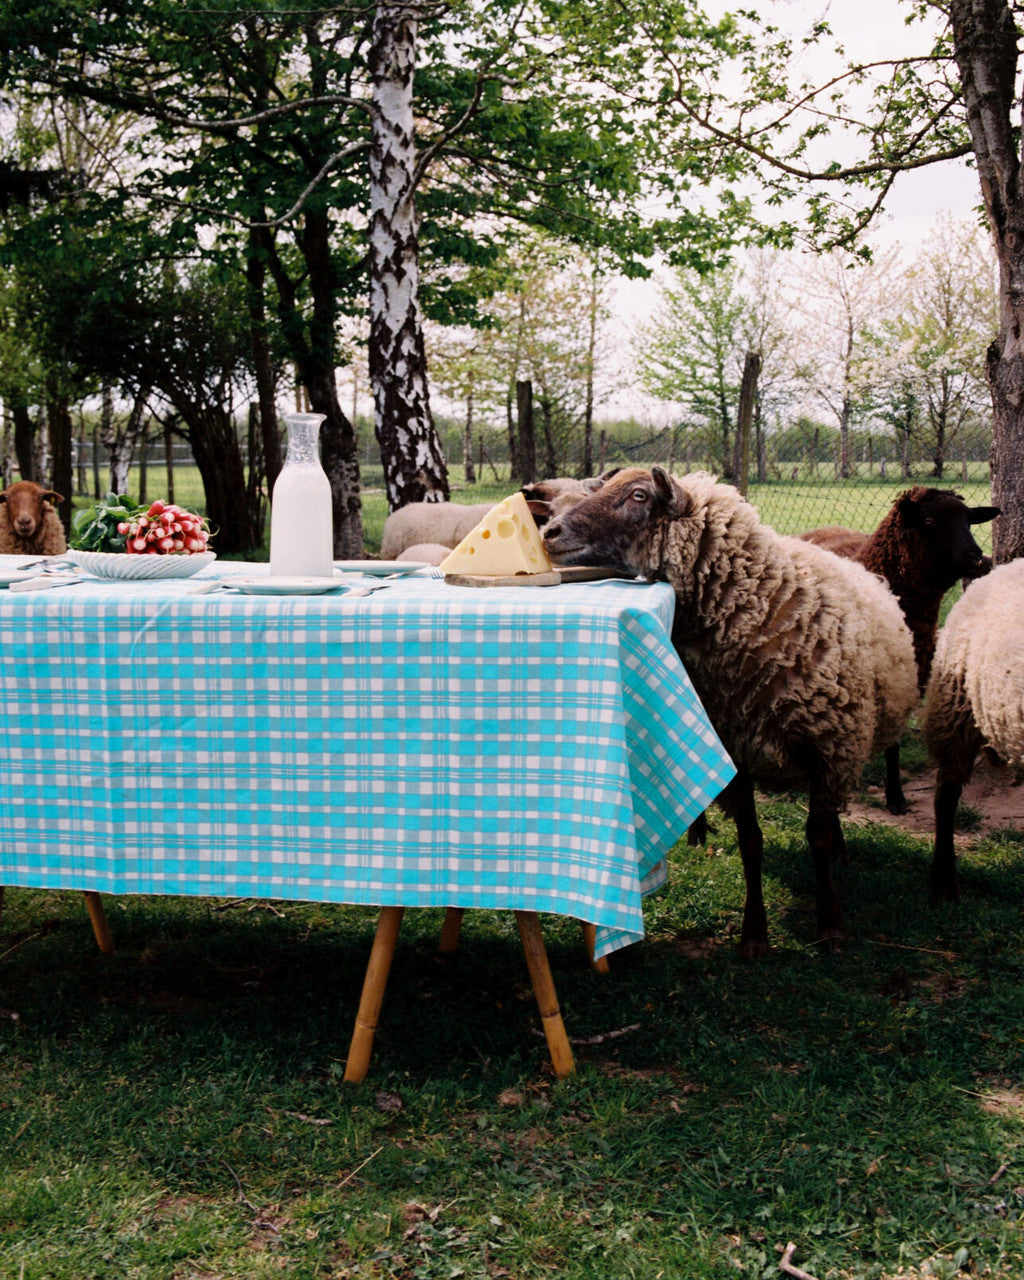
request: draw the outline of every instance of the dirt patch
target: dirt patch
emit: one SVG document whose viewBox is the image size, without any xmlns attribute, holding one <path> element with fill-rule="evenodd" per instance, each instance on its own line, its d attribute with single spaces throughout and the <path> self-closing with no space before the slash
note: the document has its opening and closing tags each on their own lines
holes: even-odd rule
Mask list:
<svg viewBox="0 0 1024 1280">
<path fill-rule="evenodd" d="M 1015 770 L 981 757 L 960 801 L 977 815 L 969 831 L 957 832 L 957 843 L 968 842 L 989 831 L 1009 829 L 1024 829 L 1024 786 Z M 935 776 L 934 767 L 904 779 L 904 789 L 909 809 L 907 815 L 895 816 L 886 811 L 882 787 L 871 788 L 863 795 L 850 803 L 847 819 L 855 823 L 882 823 L 901 827 L 919 834 L 932 834 L 934 827 L 933 797 Z"/>
</svg>

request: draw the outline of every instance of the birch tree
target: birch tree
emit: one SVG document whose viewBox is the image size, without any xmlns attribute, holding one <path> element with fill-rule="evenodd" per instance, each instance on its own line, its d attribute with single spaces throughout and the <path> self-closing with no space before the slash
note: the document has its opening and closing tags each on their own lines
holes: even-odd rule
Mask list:
<svg viewBox="0 0 1024 1280">
<path fill-rule="evenodd" d="M 370 375 L 374 400 L 375 431 L 380 445 L 388 502 L 392 510 L 414 501 L 443 501 L 449 498 L 447 468 L 431 414 L 427 377 L 426 354 L 419 294 L 418 221 L 415 200 L 417 179 L 413 100 L 413 90 L 419 5 L 381 3 L 375 14 L 370 60 L 373 111 L 371 116 L 369 261 Z"/>
</svg>

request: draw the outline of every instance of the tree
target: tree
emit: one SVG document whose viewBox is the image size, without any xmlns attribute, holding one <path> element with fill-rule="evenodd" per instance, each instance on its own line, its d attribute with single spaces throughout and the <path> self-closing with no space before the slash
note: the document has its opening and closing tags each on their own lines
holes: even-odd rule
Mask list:
<svg viewBox="0 0 1024 1280">
<path fill-rule="evenodd" d="M 380 3 L 375 14 L 370 55 L 372 99 L 370 170 L 370 376 L 374 394 L 376 434 L 381 448 L 389 505 L 392 510 L 414 501 L 446 501 L 449 496 L 447 468 L 431 415 L 419 290 L 418 222 L 414 197 L 418 179 L 415 150 L 413 87 L 419 5 Z"/>
<path fill-rule="evenodd" d="M 343 553 L 360 531 L 356 440 L 334 394 L 334 333 L 339 317 L 364 303 L 371 257 L 380 276 L 411 288 L 419 268 L 422 313 L 446 322 L 471 320 L 478 301 L 465 286 L 465 267 L 495 261 L 521 227 L 530 226 L 614 256 L 629 272 L 641 272 L 654 244 L 653 221 L 638 212 L 639 201 L 676 181 L 656 140 L 654 120 L 632 115 L 634 36 L 624 44 L 622 22 L 606 23 L 602 0 L 568 6 L 512 0 L 458 0 L 434 5 L 381 3 L 371 26 L 364 11 L 314 5 L 297 10 L 258 4 L 243 12 L 197 2 L 155 7 L 144 0 L 37 0 L 25 10 L 7 8 L 0 23 L 0 62 L 7 80 L 41 93 L 110 104 L 134 114 L 144 171 L 130 193 L 153 209 L 176 208 L 167 235 L 206 248 L 243 243 L 249 259 L 254 343 L 261 325 L 258 293 L 264 279 L 271 281 L 280 335 L 308 390 L 311 407 L 326 414 L 323 461 L 333 481 L 337 549 Z M 401 288 L 374 291 L 382 306 L 372 340 L 384 348 L 374 370 L 403 380 L 381 396 L 390 496 L 401 501 L 445 489 L 429 424 L 415 309 L 407 326 L 393 322 Z M 694 213 L 670 226 L 677 251 L 701 258 L 700 232 L 719 245 L 728 237 L 713 219 Z M 395 217 L 400 256 L 389 255 L 377 230 L 369 256 L 364 235 L 379 196 Z M 622 67 L 622 91 L 596 90 L 593 68 L 608 63 Z M 413 34 L 416 54 L 415 152 L 408 144 Z M 406 143 L 396 150 L 386 128 L 401 116 Z M 412 407 L 415 429 L 404 428 L 399 418 Z M 365 171 L 374 152 L 377 181 Z"/>
<path fill-rule="evenodd" d="M 898 399 L 904 423 L 909 394 L 922 407 L 929 433 L 917 430 L 932 452 L 932 478 L 942 480 L 950 451 L 965 427 L 986 416 L 990 401 L 985 383 L 985 351 L 998 327 L 995 270 L 981 229 L 970 224 L 956 224 L 948 218 L 941 220 L 899 283 L 900 306 L 876 336 L 879 353 L 873 360 L 872 379 L 890 405 Z"/>
<path fill-rule="evenodd" d="M 868 354 L 867 334 L 881 324 L 892 302 L 897 250 L 891 249 L 868 264 L 857 265 L 846 250 L 835 249 L 827 256 L 809 261 L 798 287 L 804 299 L 802 309 L 809 368 L 805 375 L 813 391 L 834 416 L 839 432 L 838 476 L 845 479 L 852 475 L 851 432 L 856 418 L 864 413 L 869 403 L 870 378 L 866 358 Z"/>
<path fill-rule="evenodd" d="M 1017 10 L 1004 0 L 927 0 L 905 9 L 921 40 L 919 53 L 880 52 L 869 64 L 847 64 L 815 84 L 793 78 L 791 68 L 804 65 L 795 40 L 750 10 L 711 22 L 680 21 L 673 6 L 660 0 L 618 0 L 608 8 L 644 30 L 656 52 L 647 66 L 640 97 L 658 113 L 683 174 L 699 173 L 705 181 L 768 194 L 768 211 L 760 220 L 761 234 L 786 245 L 803 238 L 818 246 L 855 245 L 901 174 L 924 165 L 970 157 L 978 172 L 981 197 L 999 271 L 999 333 L 987 352 L 986 369 L 995 420 L 991 469 L 993 499 L 1004 512 L 992 530 L 995 559 L 1003 561 L 1024 555 L 1024 207 Z M 829 24 L 818 20 L 800 43 L 843 50 Z"/>
</svg>

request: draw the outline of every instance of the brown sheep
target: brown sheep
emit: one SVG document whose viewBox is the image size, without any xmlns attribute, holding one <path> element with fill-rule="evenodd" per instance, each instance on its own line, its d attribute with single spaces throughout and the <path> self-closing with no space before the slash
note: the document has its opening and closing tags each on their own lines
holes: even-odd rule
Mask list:
<svg viewBox="0 0 1024 1280">
<path fill-rule="evenodd" d="M 845 848 L 839 817 L 867 759 L 899 737 L 918 695 L 911 636 L 896 601 L 884 583 L 861 566 L 805 542 L 776 534 L 734 488 L 703 474 L 674 477 L 657 468 L 624 470 L 579 504 L 548 521 L 542 537 L 551 558 L 564 565 L 603 565 L 671 584 L 677 600 L 671 638 L 718 735 L 738 770 L 718 801 L 735 822 L 747 889 L 741 936 L 742 951 L 753 958 L 769 946 L 761 875 L 763 836 L 757 816 L 753 779 L 808 782 L 809 806 L 806 834 L 815 869 L 819 941 L 836 946 L 844 936 L 831 865 Z"/>
<path fill-rule="evenodd" d="M 55 505 L 64 502 L 63 496 L 51 490 L 46 490 L 32 481 L 22 480 L 11 485 L 0 494 L 0 554 L 45 556 L 61 554 L 67 550 L 66 535 Z"/>
<path fill-rule="evenodd" d="M 844 557 L 859 562 L 886 581 L 897 598 L 913 638 L 920 693 L 924 694 L 936 645 L 940 607 L 944 596 L 958 581 L 979 578 L 991 569 L 991 559 L 985 557 L 970 531 L 972 525 L 988 522 L 1000 514 L 1000 508 L 988 506 L 969 507 L 958 492 L 915 486 L 899 495 L 872 535 L 833 525 L 803 534 L 802 538 Z M 885 795 L 888 810 L 896 815 L 908 812 L 900 776 L 900 748 L 898 742 L 887 749 Z"/>
</svg>

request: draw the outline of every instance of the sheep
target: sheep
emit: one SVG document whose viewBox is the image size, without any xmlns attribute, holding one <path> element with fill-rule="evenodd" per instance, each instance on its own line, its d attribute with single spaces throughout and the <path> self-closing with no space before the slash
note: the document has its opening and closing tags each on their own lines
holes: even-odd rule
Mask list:
<svg viewBox="0 0 1024 1280">
<path fill-rule="evenodd" d="M 452 548 L 442 544 L 434 543 L 418 543 L 405 548 L 394 558 L 398 561 L 409 561 L 429 564 L 437 567 L 450 553 Z"/>
<path fill-rule="evenodd" d="M 986 578 L 972 584 L 951 610 L 939 635 L 925 698 L 924 737 L 937 767 L 934 796 L 934 849 L 930 875 L 932 895 L 939 900 L 959 901 L 954 835 L 955 817 L 962 791 L 972 773 L 976 756 L 984 748 L 1015 769 L 1024 768 L 1024 628 L 1021 617 L 1024 600 L 1024 558 L 994 568 Z"/>
<path fill-rule="evenodd" d="M 897 602 L 885 584 L 861 566 L 798 539 L 781 536 L 764 523 L 735 489 L 702 472 L 675 479 L 657 467 L 622 471 L 586 500 L 548 523 L 542 534 L 548 553 L 561 564 L 606 565 L 672 585 L 677 604 L 671 638 L 718 735 L 738 770 L 718 801 L 736 824 L 746 886 L 740 947 L 750 959 L 767 952 L 767 921 L 760 880 L 763 840 L 755 805 L 754 778 L 786 782 L 807 779 L 810 809 L 805 830 L 815 868 L 818 942 L 835 949 L 844 937 L 831 864 L 845 849 L 839 815 L 871 754 L 897 740 L 918 697 L 912 639 Z"/>
<path fill-rule="evenodd" d="M 871 535 L 838 526 L 816 529 L 800 536 L 835 553 L 857 561 L 886 580 L 899 602 L 913 638 L 920 694 L 925 692 L 936 642 L 940 608 L 944 595 L 959 581 L 979 578 L 990 570 L 992 560 L 984 555 L 969 530 L 972 525 L 988 522 L 1000 514 L 1000 508 L 988 506 L 969 507 L 957 492 L 916 486 L 898 495 L 886 516 Z M 906 814 L 907 804 L 900 779 L 900 745 L 897 741 L 885 753 L 886 778 L 885 791 L 887 809 L 894 814 Z"/>
<path fill-rule="evenodd" d="M 582 478 L 560 477 L 548 479 L 523 486 L 521 490 L 539 528 L 550 519 L 577 504 L 598 490 L 606 482 L 621 471 L 621 467 L 617 466 L 606 470 L 596 477 Z"/>
<path fill-rule="evenodd" d="M 442 502 L 438 503 L 411 503 L 390 514 L 384 524 L 381 547 L 381 559 L 421 559 L 436 564 L 465 537 L 496 504 L 486 503 L 469 505 Z M 592 492 L 619 469 L 615 468 L 600 476 L 583 480 L 565 477 L 555 478 L 523 486 L 522 491 L 538 525 L 543 524 L 553 510 L 558 511 Z M 418 554 L 410 555 L 409 549 L 416 547 Z"/>
<path fill-rule="evenodd" d="M 54 507 L 65 500 L 60 494 L 43 488 L 33 481 L 22 480 L 14 483 L 0 494 L 0 554 L 29 555 L 40 556 L 61 554 L 67 550 L 66 535 L 59 516 Z"/>
<path fill-rule="evenodd" d="M 488 503 L 468 505 L 446 502 L 408 504 L 391 513 L 385 521 L 382 535 L 381 558 L 386 560 L 395 559 L 409 547 L 419 544 L 437 544 L 452 550 L 496 504 Z"/>
</svg>

